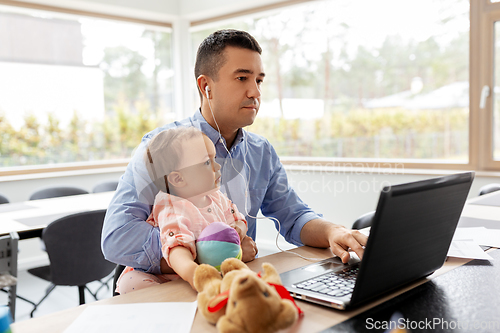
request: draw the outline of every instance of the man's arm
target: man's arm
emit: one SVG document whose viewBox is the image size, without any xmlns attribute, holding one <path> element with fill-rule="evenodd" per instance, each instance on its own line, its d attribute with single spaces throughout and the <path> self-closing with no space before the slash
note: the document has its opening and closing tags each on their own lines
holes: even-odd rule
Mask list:
<svg viewBox="0 0 500 333">
<path fill-rule="evenodd" d="M 144 141 L 131 160 L 124 174 L 121 178 L 117 189 L 107 211 L 102 234 L 102 250 L 107 260 L 151 273 L 160 274 L 161 246 L 160 242 L 159 229 L 145 222 L 150 214 L 155 195 L 157 191 L 149 177 L 142 158 L 144 150 Z"/>
<path fill-rule="evenodd" d="M 306 223 L 303 227 L 300 234 L 303 244 L 309 246 L 325 248 L 330 247 L 332 253 L 338 256 L 345 264 L 350 258 L 348 248 L 352 249 L 359 257 L 361 259 L 364 252 L 363 246 L 365 246 L 368 238 L 357 230 L 349 230 L 344 227 L 327 221 L 322 219 L 315 219 Z"/>
</svg>

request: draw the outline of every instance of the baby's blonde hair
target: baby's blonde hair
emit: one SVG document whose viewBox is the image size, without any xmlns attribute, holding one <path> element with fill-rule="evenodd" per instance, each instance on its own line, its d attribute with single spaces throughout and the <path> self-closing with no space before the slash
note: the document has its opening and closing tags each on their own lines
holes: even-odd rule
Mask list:
<svg viewBox="0 0 500 333">
<path fill-rule="evenodd" d="M 175 171 L 183 155 L 182 147 L 181 143 L 199 136 L 204 135 L 201 131 L 194 127 L 177 127 L 160 132 L 153 137 L 148 144 L 144 157 L 144 161 L 151 179 L 159 190 L 169 194 L 167 176 L 173 171 Z"/>
</svg>

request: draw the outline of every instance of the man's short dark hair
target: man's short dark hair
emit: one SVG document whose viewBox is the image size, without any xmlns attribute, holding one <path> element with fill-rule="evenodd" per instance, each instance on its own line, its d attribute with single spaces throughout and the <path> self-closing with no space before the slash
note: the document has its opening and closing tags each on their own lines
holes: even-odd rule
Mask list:
<svg viewBox="0 0 500 333">
<path fill-rule="evenodd" d="M 218 30 L 207 37 L 200 45 L 198 49 L 195 65 L 195 78 L 197 79 L 200 75 L 204 75 L 208 76 L 214 80 L 218 80 L 218 74 L 219 70 L 224 64 L 226 60 L 223 54 L 224 51 L 227 46 L 237 47 L 251 50 L 261 54 L 262 50 L 256 39 L 247 32 L 233 29 L 225 29 L 223 30 Z"/>
</svg>

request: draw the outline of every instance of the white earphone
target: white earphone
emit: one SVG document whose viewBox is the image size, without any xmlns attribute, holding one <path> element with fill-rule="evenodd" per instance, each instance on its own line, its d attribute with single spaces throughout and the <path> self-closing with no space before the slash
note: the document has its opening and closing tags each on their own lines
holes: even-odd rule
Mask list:
<svg viewBox="0 0 500 333">
<path fill-rule="evenodd" d="M 208 84 L 205 88 L 206 96 L 208 100 L 209 98 L 209 94 L 210 88 L 209 90 Z"/>
</svg>

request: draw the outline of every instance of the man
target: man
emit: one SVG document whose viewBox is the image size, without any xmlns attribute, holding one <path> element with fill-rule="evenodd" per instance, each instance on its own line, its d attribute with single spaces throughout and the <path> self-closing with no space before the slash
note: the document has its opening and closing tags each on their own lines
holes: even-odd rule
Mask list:
<svg viewBox="0 0 500 333">
<path fill-rule="evenodd" d="M 242 243 L 244 261 L 253 260 L 258 252 L 254 241 L 256 233 L 256 216 L 259 210 L 280 224 L 280 232 L 290 244 L 329 248 L 346 263 L 349 259 L 349 248 L 362 257 L 367 238 L 358 231 L 351 230 L 324 220 L 301 201 L 293 189 L 289 187 L 286 173 L 274 149 L 268 141 L 260 136 L 246 132 L 242 128 L 253 123 L 258 112 L 261 100 L 261 88 L 265 75 L 261 58 L 261 48 L 255 39 L 246 32 L 234 30 L 220 30 L 205 39 L 199 47 L 195 67 L 195 75 L 201 99 L 201 107 L 192 117 L 164 126 L 146 134 L 120 181 L 115 195 L 108 209 L 103 229 L 102 246 L 106 259 L 150 273 L 156 274 L 172 272 L 161 255 L 161 246 L 158 229 L 145 222 L 150 213 L 154 198 L 158 190 L 149 177 L 142 158 L 147 143 L 158 132 L 179 126 L 195 126 L 204 132 L 215 144 L 218 163 L 222 165 L 222 190 L 247 218 L 248 232 Z"/>
</svg>

